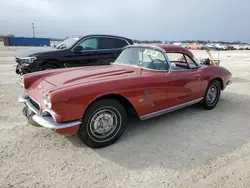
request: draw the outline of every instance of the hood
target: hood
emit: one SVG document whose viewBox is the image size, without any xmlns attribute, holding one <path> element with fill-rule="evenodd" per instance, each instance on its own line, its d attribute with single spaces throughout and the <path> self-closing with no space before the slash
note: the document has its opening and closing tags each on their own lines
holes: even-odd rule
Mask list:
<svg viewBox="0 0 250 188">
<path fill-rule="evenodd" d="M 30 48 L 17 50 L 14 54 L 15 57 L 21 58 L 31 56 L 38 55 L 44 53 L 56 51 L 60 51 L 59 49 L 47 47 L 38 47 L 36 48 Z"/>
<path fill-rule="evenodd" d="M 131 67 L 119 65 L 105 65 L 103 66 L 93 66 L 89 67 L 73 68 L 65 68 L 65 69 L 58 72 L 56 71 L 43 78 L 43 79 L 52 84 L 56 86 L 72 85 L 77 84 L 87 83 L 106 80 L 109 79 L 117 79 L 121 77 L 130 76 L 137 74 L 138 74 L 134 67 Z"/>
</svg>

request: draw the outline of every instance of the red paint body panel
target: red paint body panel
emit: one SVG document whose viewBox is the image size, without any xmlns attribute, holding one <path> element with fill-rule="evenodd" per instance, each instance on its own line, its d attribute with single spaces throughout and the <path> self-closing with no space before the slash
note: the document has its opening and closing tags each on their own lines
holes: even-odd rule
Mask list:
<svg viewBox="0 0 250 188">
<path fill-rule="evenodd" d="M 133 66 L 113 64 L 114 65 L 95 66 L 76 68 L 59 69 L 28 74 L 24 75 L 24 84 L 28 94 L 40 103 L 41 107 L 41 112 L 48 107 L 43 106 L 42 98 L 42 94 L 49 92 L 52 103 L 51 110 L 57 122 L 60 123 L 82 119 L 87 108 L 91 103 L 100 97 L 111 94 L 116 94 L 121 96 L 128 100 L 135 109 L 139 117 L 147 114 L 190 101 L 201 98 L 205 95 L 206 89 L 210 81 L 216 78 L 222 79 L 224 88 L 231 77 L 231 73 L 222 67 L 214 66 L 203 66 L 199 68 L 180 72 L 171 72 L 148 70 Z M 193 54 L 188 50 L 179 46 L 169 45 L 156 45 L 168 52 L 181 52 L 193 57 Z M 58 131 L 64 134 L 69 133 L 74 133 L 78 131 L 77 127 Z M 38 89 L 38 85 L 43 85 L 43 88 Z"/>
</svg>

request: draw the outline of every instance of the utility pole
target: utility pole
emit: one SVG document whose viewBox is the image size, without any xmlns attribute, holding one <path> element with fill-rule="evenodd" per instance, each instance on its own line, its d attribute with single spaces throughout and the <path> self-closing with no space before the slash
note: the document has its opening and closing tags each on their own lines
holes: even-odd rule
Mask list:
<svg viewBox="0 0 250 188">
<path fill-rule="evenodd" d="M 35 30 L 34 23 L 32 23 L 33 35 L 34 39 L 35 37 Z"/>
</svg>

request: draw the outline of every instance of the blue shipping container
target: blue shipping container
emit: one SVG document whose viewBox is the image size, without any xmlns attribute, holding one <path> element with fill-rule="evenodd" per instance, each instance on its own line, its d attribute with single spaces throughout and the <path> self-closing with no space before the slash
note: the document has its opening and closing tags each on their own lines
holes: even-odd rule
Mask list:
<svg viewBox="0 0 250 188">
<path fill-rule="evenodd" d="M 47 45 L 45 46 L 50 46 L 50 39 L 48 38 L 34 38 L 18 37 L 9 37 L 9 45 L 12 46 L 42 46 Z"/>
</svg>

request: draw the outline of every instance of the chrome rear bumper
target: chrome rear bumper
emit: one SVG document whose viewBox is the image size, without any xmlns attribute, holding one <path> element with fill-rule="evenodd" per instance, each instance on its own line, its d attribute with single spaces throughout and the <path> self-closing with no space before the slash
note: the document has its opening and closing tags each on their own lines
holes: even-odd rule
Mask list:
<svg viewBox="0 0 250 188">
<path fill-rule="evenodd" d="M 73 121 L 62 123 L 58 123 L 54 120 L 52 116 L 44 115 L 46 116 L 40 115 L 39 109 L 38 109 L 32 104 L 30 99 L 28 95 L 27 97 L 26 95 L 24 96 L 20 96 L 18 97 L 18 101 L 21 103 L 25 103 L 26 105 L 35 115 L 32 116 L 32 119 L 38 124 L 44 127 L 57 130 L 58 129 L 62 129 L 71 127 L 76 126 L 82 123 L 80 122 L 82 121 Z"/>
</svg>

